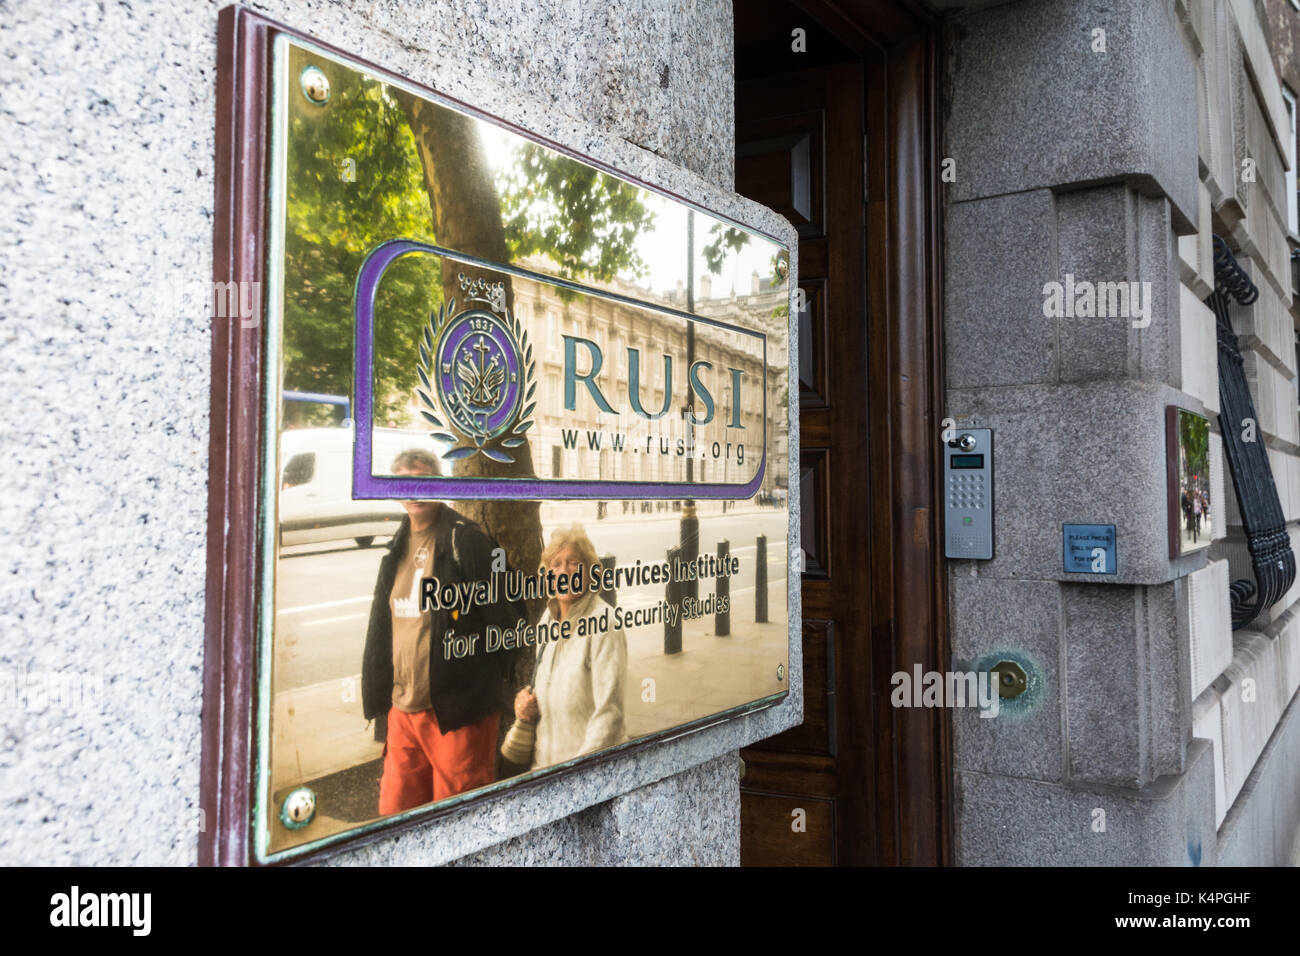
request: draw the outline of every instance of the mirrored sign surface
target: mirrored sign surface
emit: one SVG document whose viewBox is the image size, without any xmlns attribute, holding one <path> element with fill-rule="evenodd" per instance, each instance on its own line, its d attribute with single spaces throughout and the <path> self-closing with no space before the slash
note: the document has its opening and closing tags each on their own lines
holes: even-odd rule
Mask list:
<svg viewBox="0 0 1300 956">
<path fill-rule="evenodd" d="M 779 700 L 787 691 L 788 259 L 780 244 L 286 36 L 274 48 L 271 250 L 268 278 L 264 568 L 259 663 L 259 774 L 255 828 L 260 858 L 274 859 L 410 816 L 429 813 L 501 787 Z"/>
<path fill-rule="evenodd" d="M 1174 478 L 1170 488 L 1172 524 L 1176 524 L 1176 530 L 1171 527 L 1171 549 L 1173 557 L 1209 547 L 1219 504 L 1212 500 L 1209 467 L 1209 451 L 1210 431 L 1208 418 L 1184 409 L 1170 407 L 1175 462 L 1171 462 Z"/>
</svg>

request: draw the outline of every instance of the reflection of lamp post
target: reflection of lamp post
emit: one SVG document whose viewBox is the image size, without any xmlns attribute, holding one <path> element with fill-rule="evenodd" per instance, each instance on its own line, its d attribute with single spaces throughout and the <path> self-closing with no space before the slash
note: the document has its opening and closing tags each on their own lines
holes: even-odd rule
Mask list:
<svg viewBox="0 0 1300 956">
<path fill-rule="evenodd" d="M 690 370 L 694 363 L 695 347 L 695 329 L 693 321 L 688 321 L 686 340 L 686 362 L 687 378 L 686 401 L 683 411 L 683 417 L 686 433 L 686 481 L 688 485 L 693 482 L 694 431 L 693 420 L 693 390 L 690 386 Z M 680 526 L 681 548 L 681 559 L 685 562 L 693 562 L 699 555 L 699 523 L 693 498 L 687 498 L 683 504 Z M 686 289 L 687 300 L 686 305 L 687 312 L 693 315 L 695 306 L 694 293 L 694 210 L 687 209 L 688 255 Z M 698 580 L 683 581 L 682 596 L 698 599 Z M 666 383 L 666 387 L 671 388 L 671 383 Z"/>
</svg>

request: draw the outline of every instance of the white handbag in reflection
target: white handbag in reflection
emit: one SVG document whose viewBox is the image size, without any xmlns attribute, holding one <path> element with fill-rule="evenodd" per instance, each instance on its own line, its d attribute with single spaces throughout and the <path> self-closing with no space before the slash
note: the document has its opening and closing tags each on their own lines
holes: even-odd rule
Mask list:
<svg viewBox="0 0 1300 956">
<path fill-rule="evenodd" d="M 512 763 L 526 767 L 531 766 L 536 736 L 536 722 L 520 719 L 516 719 L 504 738 L 501 749 L 502 756 Z"/>
<path fill-rule="evenodd" d="M 517 718 L 504 737 L 501 748 L 501 753 L 504 758 L 513 764 L 531 767 L 536 737 L 536 721 Z M 525 688 L 531 694 L 534 690 L 531 684 Z"/>
</svg>

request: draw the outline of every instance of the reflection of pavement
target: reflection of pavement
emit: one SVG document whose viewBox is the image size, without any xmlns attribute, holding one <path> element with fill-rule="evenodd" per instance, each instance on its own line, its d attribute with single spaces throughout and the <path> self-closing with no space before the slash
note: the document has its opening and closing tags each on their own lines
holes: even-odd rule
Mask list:
<svg viewBox="0 0 1300 956">
<path fill-rule="evenodd" d="M 384 746 L 373 739 L 373 730 L 361 716 L 360 677 L 359 673 L 347 677 L 275 693 L 273 704 L 272 778 L 277 788 L 317 778 L 380 757 Z"/>
<path fill-rule="evenodd" d="M 754 623 L 754 590 L 752 586 L 732 595 L 731 636 L 715 637 L 713 615 L 684 623 L 680 653 L 663 654 L 663 626 L 638 628 L 628 634 L 628 667 L 624 714 L 629 740 L 727 710 L 786 689 L 786 682 L 777 678 L 778 663 L 783 673 L 788 662 L 787 621 L 784 573 L 769 585 L 769 623 Z M 710 593 L 711 588 L 701 585 L 701 600 Z M 655 699 L 646 701 L 652 685 Z"/>
<path fill-rule="evenodd" d="M 1211 543 L 1212 535 L 1212 514 L 1202 514 L 1199 532 L 1194 539 L 1192 533 L 1188 530 L 1185 518 L 1180 513 L 1180 532 L 1181 552 L 1183 553 L 1200 548 L 1206 547 Z"/>
</svg>

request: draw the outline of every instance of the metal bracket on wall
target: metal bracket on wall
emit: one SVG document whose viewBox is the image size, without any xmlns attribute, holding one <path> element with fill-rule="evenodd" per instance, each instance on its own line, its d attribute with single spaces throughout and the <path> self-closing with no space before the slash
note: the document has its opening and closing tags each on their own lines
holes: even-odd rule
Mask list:
<svg viewBox="0 0 1300 956">
<path fill-rule="evenodd" d="M 1247 385 L 1240 348 L 1228 314 L 1229 298 L 1244 306 L 1254 303 L 1260 294 L 1248 275 L 1243 271 L 1223 238 L 1214 236 L 1215 291 L 1204 301 L 1216 314 L 1220 403 L 1219 422 L 1256 580 L 1242 578 L 1230 584 L 1232 629 L 1242 628 L 1282 598 L 1295 581 L 1296 563 L 1265 445 L 1254 428 L 1246 429 L 1243 422 L 1258 423 L 1255 407 Z"/>
</svg>

